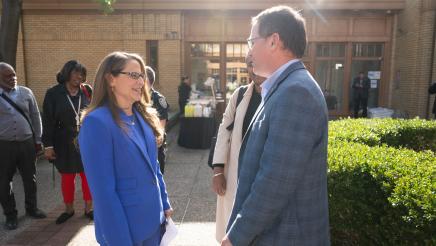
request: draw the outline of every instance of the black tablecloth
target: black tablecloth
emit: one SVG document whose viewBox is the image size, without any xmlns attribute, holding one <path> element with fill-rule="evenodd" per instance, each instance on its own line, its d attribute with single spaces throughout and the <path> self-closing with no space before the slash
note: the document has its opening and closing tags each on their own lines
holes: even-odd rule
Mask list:
<svg viewBox="0 0 436 246">
<path fill-rule="evenodd" d="M 211 140 L 215 133 L 216 129 L 216 123 L 214 118 L 196 117 L 180 117 L 180 128 L 178 140 L 178 144 L 183 147 L 197 149 L 206 149 L 210 148 L 211 144 Z"/>
</svg>

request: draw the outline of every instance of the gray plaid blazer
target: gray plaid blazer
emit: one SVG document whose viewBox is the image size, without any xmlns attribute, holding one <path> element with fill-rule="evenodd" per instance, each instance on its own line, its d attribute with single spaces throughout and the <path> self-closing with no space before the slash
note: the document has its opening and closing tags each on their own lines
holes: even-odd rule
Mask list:
<svg viewBox="0 0 436 246">
<path fill-rule="evenodd" d="M 255 245 L 275 246 L 288 245 L 330 245 L 327 185 L 327 157 L 328 113 L 324 97 L 320 88 L 301 62 L 297 62 L 290 65 L 279 77 L 267 94 L 264 101 L 259 107 L 248 130 L 243 142 L 239 159 L 238 184 L 236 198 L 227 230 L 229 238 L 234 246 Z"/>
</svg>

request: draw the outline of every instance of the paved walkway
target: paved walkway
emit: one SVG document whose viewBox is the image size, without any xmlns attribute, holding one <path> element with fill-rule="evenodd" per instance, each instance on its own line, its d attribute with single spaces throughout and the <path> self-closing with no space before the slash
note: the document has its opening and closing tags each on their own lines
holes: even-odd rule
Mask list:
<svg viewBox="0 0 436 246">
<path fill-rule="evenodd" d="M 214 238 L 215 226 L 215 214 L 216 198 L 210 188 L 210 170 L 207 165 L 208 150 L 192 150 L 179 147 L 175 142 L 178 130 L 176 126 L 169 134 L 169 142 L 168 161 L 164 176 L 172 205 L 175 211 L 173 218 L 179 229 L 179 234 L 172 246 L 213 246 L 217 244 Z M 59 179 L 57 175 L 56 188 L 52 188 L 50 164 L 42 160 L 38 165 L 38 175 L 40 184 L 38 188 L 40 207 L 48 211 L 48 218 L 43 220 L 35 220 L 20 216 L 20 229 L 11 232 L 0 229 L 0 245 L 57 245 L 99 245 L 95 240 L 93 223 L 86 219 L 83 215 L 83 202 L 81 198 L 80 183 L 79 178 L 76 185 L 79 189 L 76 193 L 76 215 L 64 224 L 57 226 L 54 222 L 63 209 L 59 186 Z M 18 175 L 15 181 L 17 205 L 21 210 L 19 214 L 23 214 L 23 199 L 21 182 Z M 4 217 L 0 217 L 0 222 L 4 223 Z"/>
</svg>

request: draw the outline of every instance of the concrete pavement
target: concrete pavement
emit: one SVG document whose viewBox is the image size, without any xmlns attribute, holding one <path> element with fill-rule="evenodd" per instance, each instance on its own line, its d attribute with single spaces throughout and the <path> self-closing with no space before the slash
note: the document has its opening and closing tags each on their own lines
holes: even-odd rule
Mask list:
<svg viewBox="0 0 436 246">
<path fill-rule="evenodd" d="M 173 218 L 179 229 L 179 235 L 171 245 L 178 246 L 212 246 L 217 245 L 215 238 L 215 219 L 216 197 L 210 189 L 210 183 L 211 171 L 207 165 L 208 150 L 196 150 L 181 148 L 177 144 L 178 129 L 176 125 L 171 131 L 168 138 L 169 145 L 168 158 L 164 176 L 172 205 L 175 211 Z M 0 245 L 99 245 L 95 240 L 93 223 L 83 217 L 83 203 L 81 198 L 80 183 L 79 179 L 75 186 L 79 189 L 76 193 L 76 215 L 63 225 L 55 225 L 54 221 L 61 212 L 63 208 L 61 195 L 59 189 L 59 175 L 57 178 L 54 190 L 51 186 L 51 169 L 49 163 L 43 161 L 38 164 L 38 173 L 39 181 L 38 192 L 41 208 L 49 212 L 49 218 L 42 220 L 35 220 L 24 217 L 20 219 L 19 230 L 9 231 L 0 230 Z M 17 201 L 21 210 L 20 214 L 24 213 L 21 183 L 17 179 L 15 184 Z M 5 218 L 0 217 L 1 224 Z"/>
</svg>

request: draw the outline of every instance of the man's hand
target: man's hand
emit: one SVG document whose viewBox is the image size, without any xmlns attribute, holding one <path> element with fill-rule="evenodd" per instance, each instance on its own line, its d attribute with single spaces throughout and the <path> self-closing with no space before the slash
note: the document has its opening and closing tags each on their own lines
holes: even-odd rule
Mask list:
<svg viewBox="0 0 436 246">
<path fill-rule="evenodd" d="M 221 243 L 221 246 L 232 246 L 232 244 L 227 236 L 227 234 L 223 239 Z"/>
<path fill-rule="evenodd" d="M 40 143 L 36 143 L 35 146 L 35 151 L 38 156 L 42 151 L 42 144 Z"/>
<path fill-rule="evenodd" d="M 47 148 L 46 147 L 45 152 L 44 154 L 46 159 L 49 160 L 54 160 L 56 159 L 56 155 L 54 149 L 52 148 Z"/>
<path fill-rule="evenodd" d="M 226 190 L 226 180 L 224 174 L 224 168 L 220 167 L 214 167 L 214 174 L 212 178 L 212 188 L 214 192 L 218 195 L 222 196 L 225 194 Z"/>
</svg>

